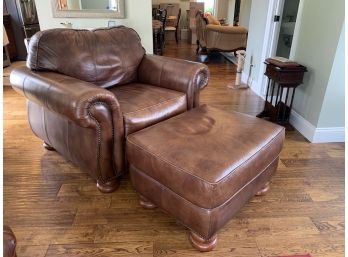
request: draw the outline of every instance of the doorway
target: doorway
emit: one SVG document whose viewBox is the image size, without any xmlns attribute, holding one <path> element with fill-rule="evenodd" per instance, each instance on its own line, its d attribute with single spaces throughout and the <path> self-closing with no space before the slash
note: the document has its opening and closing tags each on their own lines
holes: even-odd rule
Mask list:
<svg viewBox="0 0 348 257">
<path fill-rule="evenodd" d="M 292 44 L 295 27 L 298 12 L 299 4 L 300 0 L 283 0 L 282 3 L 283 7 L 282 13 L 280 18 L 280 25 L 279 34 L 277 37 L 277 42 L 275 51 L 275 55 L 278 56 L 283 57 L 288 59 L 290 56 L 290 52 Z"/>
<path fill-rule="evenodd" d="M 261 60 L 274 56 L 280 55 L 279 56 L 287 59 L 291 59 L 292 53 L 292 49 L 296 49 L 294 37 L 296 37 L 300 24 L 301 9 L 303 5 L 303 0 L 270 0 L 268 8 L 268 12 L 265 33 L 261 56 Z M 265 96 L 267 87 L 267 80 L 264 74 L 264 67 L 261 65 L 257 79 L 258 82 L 254 89 L 260 96 Z"/>
</svg>

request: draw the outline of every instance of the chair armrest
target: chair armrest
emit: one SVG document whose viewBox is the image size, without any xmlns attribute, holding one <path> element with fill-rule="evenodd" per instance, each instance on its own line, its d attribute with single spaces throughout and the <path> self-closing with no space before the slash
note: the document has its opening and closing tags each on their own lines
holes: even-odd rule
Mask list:
<svg viewBox="0 0 348 257">
<path fill-rule="evenodd" d="M 247 34 L 248 32 L 249 31 L 245 28 L 241 26 L 228 26 L 214 25 L 210 24 L 206 26 L 206 30 L 208 31 L 212 31 L 221 33 L 226 34 Z"/>
<path fill-rule="evenodd" d="M 22 94 L 28 99 L 45 108 L 64 117 L 79 126 L 96 130 L 98 134 L 98 138 L 105 133 L 113 133 L 113 155 L 114 167 L 117 173 L 124 170 L 124 152 L 123 148 L 124 134 L 123 118 L 118 101 L 112 92 L 90 83 L 54 72 L 42 71 L 36 72 L 31 70 L 26 67 L 15 68 L 11 73 L 10 80 L 13 88 L 18 92 Z M 109 174 L 105 174 L 100 177 L 107 177 Z"/>
<path fill-rule="evenodd" d="M 170 89 L 186 93 L 188 104 L 188 110 L 199 105 L 199 91 L 207 86 L 209 78 L 209 71 L 207 66 L 203 64 L 177 59 L 160 56 L 150 55 L 145 55 L 138 69 L 138 78 L 139 82 L 156 86 Z"/>
<path fill-rule="evenodd" d="M 105 104 L 112 113 L 113 117 L 119 116 L 118 120 L 122 120 L 122 116 L 120 112 L 119 103 L 113 94 L 107 90 L 93 84 L 60 74 L 52 72 L 38 72 L 32 71 L 26 67 L 21 67 L 13 70 L 10 76 L 10 81 L 13 88 L 30 100 L 44 107 L 53 112 L 57 113 L 74 122 L 78 125 L 84 127 L 94 127 L 95 121 L 93 115 L 91 115 L 91 108 L 96 104 L 101 103 Z"/>
</svg>

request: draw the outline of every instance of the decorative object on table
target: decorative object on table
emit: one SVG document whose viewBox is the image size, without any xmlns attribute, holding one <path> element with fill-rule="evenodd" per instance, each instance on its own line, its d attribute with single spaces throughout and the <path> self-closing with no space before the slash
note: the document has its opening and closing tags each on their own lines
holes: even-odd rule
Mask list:
<svg viewBox="0 0 348 257">
<path fill-rule="evenodd" d="M 221 18 L 223 19 L 219 19 L 219 22 L 221 26 L 226 26 L 230 25 L 226 22 L 226 18 Z"/>
<path fill-rule="evenodd" d="M 73 29 L 50 29 L 42 31 L 32 37 L 29 44 L 29 53 L 26 66 L 13 69 L 10 76 L 12 87 L 28 99 L 28 119 L 34 133 L 45 142 L 44 147 L 48 150 L 56 149 L 63 156 L 89 174 L 97 183 L 98 189 L 103 192 L 111 192 L 117 189 L 120 176 L 127 172 L 124 144 L 127 135 L 187 111 L 199 105 L 199 91 L 207 85 L 209 74 L 208 68 L 204 64 L 146 54 L 139 36 L 134 29 L 123 26 L 109 28 L 101 28 L 93 30 Z"/>
<path fill-rule="evenodd" d="M 73 25 L 71 24 L 73 23 L 69 22 L 65 21 L 67 22 L 61 22 L 60 24 L 65 28 L 70 28 L 71 29 Z"/>
<path fill-rule="evenodd" d="M 112 27 L 116 26 L 116 21 L 114 21 L 110 20 L 109 22 L 108 20 L 108 27 Z"/>
<path fill-rule="evenodd" d="M 286 127 L 287 130 L 293 130 L 292 126 L 289 122 L 290 115 L 294 98 L 296 88 L 303 83 L 304 72 L 307 72 L 307 68 L 299 64 L 298 63 L 282 57 L 274 57 L 266 59 L 265 63 L 266 65 L 266 69 L 265 74 L 268 78 L 268 82 L 264 110 L 256 116 L 260 118 L 266 118 L 273 122 L 277 123 Z"/>
<path fill-rule="evenodd" d="M 238 50 L 245 50 L 247 41 L 247 35 L 248 31 L 246 28 L 239 26 L 240 27 L 230 26 L 221 26 L 216 18 L 211 15 L 204 17 L 203 13 L 199 11 L 196 16 L 197 43 L 197 53 L 209 53 L 209 51 L 219 51 L 234 52 Z"/>
<path fill-rule="evenodd" d="M 16 244 L 17 246 L 16 238 L 13 232 L 10 227 L 4 225 L 3 228 L 3 256 L 6 257 L 16 257 Z"/>
<path fill-rule="evenodd" d="M 241 77 L 244 66 L 246 50 L 238 50 L 237 52 L 236 50 L 237 60 L 237 66 L 236 79 L 234 85 L 233 83 L 229 83 L 227 86 L 228 88 L 235 89 L 247 89 L 249 85 L 241 84 Z"/>
</svg>

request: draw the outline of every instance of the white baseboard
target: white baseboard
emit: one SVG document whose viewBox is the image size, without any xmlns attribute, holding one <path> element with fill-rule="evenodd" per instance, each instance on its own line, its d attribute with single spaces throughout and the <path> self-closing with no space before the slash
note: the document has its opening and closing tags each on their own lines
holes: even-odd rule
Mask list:
<svg viewBox="0 0 348 257">
<path fill-rule="evenodd" d="M 317 128 L 309 122 L 296 112 L 293 109 L 291 112 L 290 119 L 290 123 L 305 137 L 312 143 L 318 143 L 341 142 L 345 142 L 345 128 L 343 127 L 335 127 L 321 128 Z"/>
<path fill-rule="evenodd" d="M 258 95 L 260 94 L 257 92 L 258 88 L 257 81 L 253 80 L 251 77 L 250 80 L 248 75 L 244 72 L 242 72 L 242 74 L 241 79 L 242 83 L 247 84 L 252 90 L 254 92 Z M 249 79 L 249 81 L 247 80 Z"/>
<path fill-rule="evenodd" d="M 345 142 L 345 127 L 336 127 L 318 128 L 313 125 L 295 111 L 291 109 L 290 119 L 290 123 L 306 138 L 312 143 L 319 143 L 340 142 Z M 253 92 L 265 100 L 265 96 L 261 95 L 258 91 L 258 86 L 255 80 L 251 82 L 250 88 Z M 242 83 L 246 83 L 248 79 L 248 75 L 243 72 L 242 75 Z"/>
<path fill-rule="evenodd" d="M 316 127 L 309 122 L 296 112 L 293 110 L 291 110 L 290 119 L 290 123 L 306 138 L 311 142 L 312 142 L 314 134 L 315 134 Z"/>
<path fill-rule="evenodd" d="M 313 137 L 313 143 L 319 143 L 338 142 L 345 142 L 345 127 L 330 127 L 326 128 L 317 128 Z"/>
<path fill-rule="evenodd" d="M 248 80 L 248 75 L 244 72 L 242 72 L 241 81 L 243 84 L 247 84 Z"/>
</svg>

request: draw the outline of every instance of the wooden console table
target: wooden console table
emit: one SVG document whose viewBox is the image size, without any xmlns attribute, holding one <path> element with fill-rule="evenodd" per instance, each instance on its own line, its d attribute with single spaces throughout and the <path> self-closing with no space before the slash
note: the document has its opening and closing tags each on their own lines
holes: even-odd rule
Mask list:
<svg viewBox="0 0 348 257">
<path fill-rule="evenodd" d="M 280 62 L 269 57 L 264 63 L 266 64 L 266 70 L 265 74 L 268 78 L 268 83 L 265 102 L 264 110 L 256 116 L 260 118 L 266 118 L 273 122 L 277 123 L 283 126 L 288 130 L 293 130 L 293 128 L 289 122 L 290 113 L 291 111 L 296 88 L 303 83 L 304 72 L 307 72 L 307 68 L 295 62 Z"/>
</svg>

